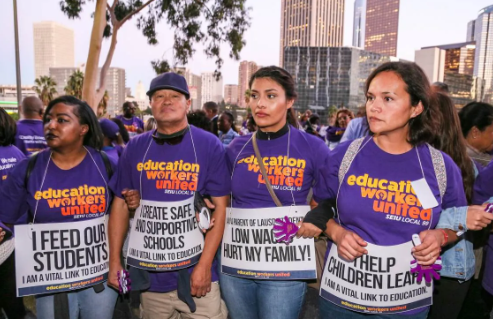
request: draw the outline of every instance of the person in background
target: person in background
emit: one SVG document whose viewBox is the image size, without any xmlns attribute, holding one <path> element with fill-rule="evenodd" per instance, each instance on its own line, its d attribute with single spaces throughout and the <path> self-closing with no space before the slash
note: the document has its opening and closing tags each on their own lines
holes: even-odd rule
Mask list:
<svg viewBox="0 0 493 319">
<path fill-rule="evenodd" d="M 314 135 L 322 139 L 323 139 L 319 132 L 321 127 L 320 122 L 320 118 L 318 114 L 313 114 L 308 118 L 310 119 L 306 122 L 307 124 L 303 127 L 305 128 L 305 132 L 308 134 Z"/>
<path fill-rule="evenodd" d="M 255 120 L 252 115 L 252 117 L 249 118 L 247 123 L 247 127 L 249 134 L 253 133 L 253 132 L 257 131 L 258 128 L 256 124 Z"/>
<path fill-rule="evenodd" d="M 236 129 L 234 117 L 232 113 L 227 111 L 225 111 L 219 116 L 219 120 L 217 122 L 219 130 L 219 139 L 224 146 L 228 146 L 236 137 L 240 136 L 237 129 Z"/>
<path fill-rule="evenodd" d="M 328 145 L 330 150 L 334 149 L 339 143 L 350 121 L 354 118 L 354 114 L 350 111 L 346 109 L 339 109 L 336 114 L 336 121 L 335 125 L 328 128 L 326 136 L 326 140 L 328 141 Z"/>
<path fill-rule="evenodd" d="M 189 124 L 201 129 L 202 129 L 208 132 L 211 132 L 211 124 L 209 120 L 205 111 L 201 110 L 194 110 L 194 111 L 187 113 L 187 119 Z"/>
<path fill-rule="evenodd" d="M 116 118 L 111 118 L 112 121 L 118 125 L 119 129 L 120 136 L 122 137 L 124 145 L 125 144 L 127 144 L 129 142 L 130 138 L 128 133 L 123 123 L 120 119 Z"/>
<path fill-rule="evenodd" d="M 446 83 L 437 81 L 438 82 L 434 82 L 431 87 L 435 90 L 443 93 L 448 94 L 449 92 L 449 87 Z"/>
<path fill-rule="evenodd" d="M 150 131 L 152 131 L 156 129 L 157 125 L 156 121 L 154 117 L 150 117 L 146 122 L 145 127 L 145 132 Z"/>
<path fill-rule="evenodd" d="M 46 141 L 43 132 L 43 125 L 41 120 L 43 113 L 43 103 L 38 97 L 32 96 L 24 98 L 21 104 L 21 110 L 23 119 L 19 120 L 17 124 L 17 132 L 15 138 L 15 145 L 27 156 L 39 151 L 47 147 Z"/>
<path fill-rule="evenodd" d="M 218 127 L 218 111 L 219 109 L 218 104 L 212 101 L 208 101 L 210 102 L 207 102 L 203 105 L 202 110 L 206 113 L 208 120 L 209 118 L 211 128 L 210 129 L 210 133 L 211 131 L 214 135 L 219 136 Z"/>
<path fill-rule="evenodd" d="M 365 116 L 354 118 L 356 119 L 351 120 L 344 133 L 340 141 L 340 143 L 357 139 L 368 135 L 369 131 L 368 125 L 368 121 L 366 115 Z"/>
<path fill-rule="evenodd" d="M 0 314 L 2 308 L 9 319 L 18 319 L 23 318 L 26 314 L 26 310 L 23 303 L 23 299 L 16 297 L 15 264 L 15 253 L 13 253 L 13 242 L 3 242 L 4 230 L 0 227 L 0 245 L 4 244 L 7 245 L 0 249 L 6 254 L 11 254 L 2 262 L 0 260 L 0 281 L 1 285 L 0 294 Z M 4 109 L 0 107 L 0 191 L 6 182 L 9 173 L 25 156 L 14 144 L 16 132 L 16 123 Z"/>
<path fill-rule="evenodd" d="M 459 112 L 459 117 L 463 135 L 467 142 L 467 150 L 469 155 L 475 162 L 479 170 L 487 166 L 492 160 L 493 156 L 488 153 L 493 150 L 493 106 L 489 104 L 478 102 L 471 102 L 462 108 Z"/>
<path fill-rule="evenodd" d="M 134 115 L 136 108 L 134 103 L 128 101 L 123 104 L 123 115 L 118 115 L 116 118 L 120 119 L 123 123 L 128 133 L 130 138 L 132 138 L 139 134 L 144 133 L 144 124 L 142 120 Z"/>
<path fill-rule="evenodd" d="M 309 120 L 313 113 L 310 109 L 306 110 L 304 114 L 301 116 L 300 121 L 300 125 L 306 132 L 306 129 L 309 124 Z"/>
<path fill-rule="evenodd" d="M 115 145 L 122 145 L 123 141 L 119 133 L 119 128 L 117 124 L 112 121 L 104 118 L 99 120 L 100 125 L 104 136 L 103 141 L 103 146 L 102 151 L 106 152 L 107 155 L 114 160 L 115 163 L 118 163 L 118 159 L 120 155 L 118 149 Z"/>
</svg>

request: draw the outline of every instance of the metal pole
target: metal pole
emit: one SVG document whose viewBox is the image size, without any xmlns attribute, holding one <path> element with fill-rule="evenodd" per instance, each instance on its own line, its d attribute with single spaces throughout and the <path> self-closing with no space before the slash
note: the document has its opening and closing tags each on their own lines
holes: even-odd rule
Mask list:
<svg viewBox="0 0 493 319">
<path fill-rule="evenodd" d="M 17 17 L 17 0 L 13 0 L 14 20 L 15 45 L 16 70 L 16 82 L 17 90 L 18 110 L 18 114 L 20 118 L 21 112 L 21 103 L 22 99 L 21 80 L 20 67 L 19 46 L 18 26 Z"/>
</svg>

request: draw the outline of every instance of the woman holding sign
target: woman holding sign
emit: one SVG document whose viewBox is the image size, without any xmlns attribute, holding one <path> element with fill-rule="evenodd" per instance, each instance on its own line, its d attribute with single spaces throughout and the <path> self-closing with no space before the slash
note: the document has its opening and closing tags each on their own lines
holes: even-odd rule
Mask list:
<svg viewBox="0 0 493 319">
<path fill-rule="evenodd" d="M 328 222 L 326 232 L 334 244 L 330 245 L 322 280 L 320 312 L 322 318 L 363 318 L 367 313 L 375 314 L 375 318 L 389 318 L 403 316 L 410 318 L 426 318 L 432 299 L 433 287 L 429 285 L 440 266 L 440 248 L 457 239 L 454 231 L 434 229 L 444 208 L 467 206 L 460 170 L 449 156 L 425 144 L 433 134 L 433 116 L 438 110 L 438 106 L 432 102 L 430 86 L 424 72 L 415 63 L 391 62 L 378 67 L 368 78 L 366 86 L 366 109 L 371 136 L 342 144 L 332 152 L 327 163 L 325 179 L 332 198 L 336 199 L 338 216 Z"/>
<path fill-rule="evenodd" d="M 328 196 L 319 180 L 319 169 L 328 157 L 328 149 L 322 140 L 300 131 L 287 122 L 297 124 L 292 110 L 296 97 L 294 81 L 290 74 L 279 67 L 263 67 L 250 78 L 249 87 L 252 92 L 250 99 L 250 107 L 259 130 L 252 135 L 238 137 L 227 148 L 228 161 L 232 171 L 232 209 L 228 212 L 222 248 L 221 263 L 222 272 L 220 280 L 224 298 L 233 319 L 280 318 L 297 318 L 301 310 L 306 290 L 306 279 L 316 279 L 315 253 L 313 239 L 295 239 L 288 245 L 289 240 L 296 232 L 296 225 L 309 209 L 307 202 L 308 193 L 312 187 L 315 200 Z M 285 242 L 278 242 L 272 232 L 274 227 L 284 235 Z"/>
<path fill-rule="evenodd" d="M 116 290 L 107 288 L 104 282 L 108 271 L 108 249 L 105 222 L 105 215 L 111 199 L 107 184 L 115 165 L 99 151 L 102 146 L 102 133 L 95 114 L 87 104 L 71 96 L 62 96 L 49 103 L 43 118 L 45 136 L 49 148 L 18 164 L 11 173 L 0 193 L 0 221 L 12 225 L 27 211 L 30 224 L 15 226 L 16 246 L 16 276 L 18 295 L 36 295 L 37 317 L 42 318 L 53 318 L 60 315 L 68 315 L 72 318 L 111 318 L 117 296 Z"/>
</svg>

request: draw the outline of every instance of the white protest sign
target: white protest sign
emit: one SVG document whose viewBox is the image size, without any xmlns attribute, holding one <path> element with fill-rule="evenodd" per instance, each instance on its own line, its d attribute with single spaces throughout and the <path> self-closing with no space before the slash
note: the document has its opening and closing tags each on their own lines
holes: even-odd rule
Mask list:
<svg viewBox="0 0 493 319">
<path fill-rule="evenodd" d="M 73 290 L 89 287 L 103 282 L 107 279 L 109 251 L 107 240 L 107 234 L 106 217 L 101 217 L 78 222 L 24 225 L 15 225 L 15 250 L 17 297 L 21 296 L 51 293 Z"/>
<path fill-rule="evenodd" d="M 260 279 L 279 280 L 312 279 L 316 278 L 316 258 L 313 238 L 294 238 L 292 243 L 288 244 L 276 242 L 273 232 L 274 219 L 287 217 L 296 224 L 301 221 L 309 210 L 309 206 L 290 206 L 284 207 L 249 209 L 242 209 L 234 208 L 228 211 L 221 253 L 221 268 L 223 273 L 239 277 Z"/>
<path fill-rule="evenodd" d="M 204 245 L 204 236 L 198 227 L 195 215 L 194 205 L 194 197 L 181 201 L 165 202 L 142 200 L 140 205 L 136 212 L 133 223 L 128 244 L 127 263 L 131 266 L 147 270 L 160 271 L 170 271 L 189 267 L 199 261 Z"/>
<path fill-rule="evenodd" d="M 382 313 L 389 314 L 407 311 L 432 305 L 433 286 L 426 284 L 424 279 L 419 285 L 416 281 L 416 275 L 410 273 L 410 264 L 413 259 L 411 252 L 413 245 L 411 241 L 403 244 L 394 246 L 379 246 L 368 243 L 368 254 L 358 258 L 352 262 L 345 261 L 338 256 L 336 244 L 332 244 L 325 266 L 321 284 L 320 295 L 325 299 L 341 307 L 358 312 L 371 313 Z"/>
</svg>

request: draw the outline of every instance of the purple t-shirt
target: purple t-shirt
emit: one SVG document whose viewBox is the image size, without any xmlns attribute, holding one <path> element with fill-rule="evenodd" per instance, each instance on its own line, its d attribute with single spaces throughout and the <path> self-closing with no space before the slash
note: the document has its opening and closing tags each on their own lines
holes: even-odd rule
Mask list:
<svg viewBox="0 0 493 319">
<path fill-rule="evenodd" d="M 320 172 L 329 155 L 329 149 L 322 140 L 290 126 L 290 131 L 277 138 L 269 140 L 257 139 L 259 150 L 264 162 L 269 180 L 278 198 L 285 207 L 293 204 L 293 196 L 296 205 L 306 205 L 309 191 L 312 186 L 315 201 L 319 201 L 329 196 L 324 184 L 320 182 Z M 242 208 L 260 208 L 276 206 L 268 191 L 259 168 L 256 164 L 256 159 L 250 135 L 235 138 L 227 149 L 228 161 L 231 171 L 234 165 L 234 172 L 232 180 L 233 207 Z M 289 157 L 287 157 L 288 147 L 288 137 L 290 133 Z"/>
<path fill-rule="evenodd" d="M 195 191 L 215 197 L 227 196 L 230 192 L 230 176 L 226 164 L 226 154 L 223 146 L 215 136 L 203 130 L 190 126 L 190 130 L 186 132 L 181 142 L 175 145 L 166 144 L 159 145 L 152 138 L 152 131 L 138 135 L 127 144 L 119 161 L 118 172 L 111 180 L 110 186 L 116 196 L 120 197 L 124 188 L 140 190 L 140 178 L 142 174 L 142 199 L 147 200 L 168 202 L 184 200 L 193 196 Z M 169 292 L 177 289 L 178 271 L 170 271 L 166 272 L 149 272 L 151 283 L 149 291 L 158 292 Z M 212 267 L 212 280 L 217 281 L 218 277 L 215 261 Z M 197 163 L 194 154 L 194 146 L 197 154 Z M 141 163 L 147 150 L 144 164 Z M 190 274 L 195 267 L 191 266 L 189 270 Z M 182 176 L 185 180 L 179 181 Z"/>
<path fill-rule="evenodd" d="M 0 190 L 6 182 L 9 173 L 21 160 L 25 158 L 25 156 L 16 146 L 11 145 L 9 146 L 0 146 Z"/>
<path fill-rule="evenodd" d="M 486 202 L 493 199 L 493 162 L 492 162 L 482 170 L 480 172 L 476 179 L 474 187 L 473 204 L 481 205 Z M 493 294 L 493 236 L 490 234 L 486 247 L 486 264 L 484 268 L 484 272 L 482 284 L 485 289 L 491 294 Z"/>
<path fill-rule="evenodd" d="M 28 119 L 24 119 L 17 122 L 17 132 L 15 138 L 15 145 L 27 156 L 31 155 L 31 154 L 47 148 L 47 144 L 45 139 L 44 134 L 43 124 L 41 120 Z"/>
<path fill-rule="evenodd" d="M 22 160 L 10 174 L 6 184 L 0 191 L 0 220 L 5 223 L 14 224 L 25 211 L 29 210 L 29 221 L 32 221 L 37 200 L 39 200 L 38 207 L 35 218 L 35 223 L 51 223 L 81 221 L 102 216 L 106 211 L 108 205 L 111 201 L 111 194 L 107 185 L 109 180 L 104 163 L 99 153 L 88 147 L 89 152 L 79 164 L 70 170 L 61 170 L 51 159 L 48 165 L 50 154 L 49 149 L 38 153 L 38 157 L 31 173 L 26 189 L 24 181 L 29 159 Z M 116 163 L 111 162 L 114 172 L 116 169 Z M 42 181 L 46 171 L 46 178 L 41 189 Z M 95 167 L 94 159 L 99 169 Z"/>
<path fill-rule="evenodd" d="M 124 125 L 131 138 L 135 137 L 138 134 L 137 131 L 139 128 L 143 130 L 144 129 L 144 125 L 143 121 L 139 118 L 135 116 L 134 115 L 131 119 L 127 119 L 122 115 L 120 115 L 116 117 L 116 118 L 120 119 Z"/>
<path fill-rule="evenodd" d="M 413 234 L 436 227 L 442 209 L 453 207 L 467 206 L 460 170 L 448 155 L 442 152 L 445 164 L 447 179 L 447 188 L 442 200 L 440 200 L 440 193 L 428 145 L 420 145 L 403 154 L 395 155 L 385 152 L 378 147 L 370 136 L 364 141 L 360 150 L 354 159 L 348 171 L 340 188 L 338 197 L 339 181 L 338 175 L 340 165 L 348 147 L 352 141 L 344 142 L 332 151 L 329 157 L 324 178 L 331 194 L 330 198 L 338 198 L 337 204 L 340 222 L 344 228 L 351 230 L 370 243 L 383 246 L 399 245 L 410 241 Z M 432 209 L 423 209 L 413 192 L 410 182 L 423 178 L 416 150 L 418 150 L 425 178 L 438 203 L 443 203 Z M 426 307 L 402 313 L 408 315 L 425 311 Z M 327 254 L 331 247 L 329 242 Z M 365 145 L 367 139 L 371 140 Z"/>
<path fill-rule="evenodd" d="M 120 154 L 119 156 L 118 150 L 116 147 L 112 146 L 107 146 L 109 147 L 103 147 L 103 149 L 102 149 L 107 155 L 114 163 L 118 163 Z"/>
</svg>

